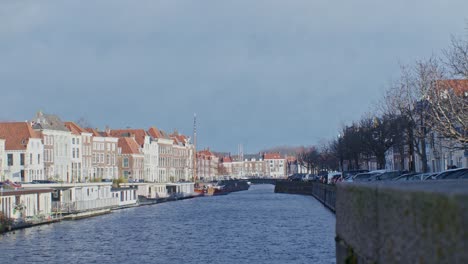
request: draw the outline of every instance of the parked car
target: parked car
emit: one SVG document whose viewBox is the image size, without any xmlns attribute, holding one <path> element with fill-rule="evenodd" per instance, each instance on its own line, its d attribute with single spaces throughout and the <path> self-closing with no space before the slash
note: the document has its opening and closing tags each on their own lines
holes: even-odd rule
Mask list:
<svg viewBox="0 0 468 264">
<path fill-rule="evenodd" d="M 354 176 L 361 173 L 365 173 L 370 172 L 367 170 L 352 170 L 348 171 L 342 172 L 342 175 L 346 182 L 347 180 L 352 181 L 353 176 Z"/>
<path fill-rule="evenodd" d="M 468 168 L 459 168 L 457 169 L 453 169 L 442 172 L 436 175 L 434 178 L 438 180 L 453 179 L 457 179 L 465 176 L 468 172 Z"/>
<path fill-rule="evenodd" d="M 338 182 L 341 177 L 342 177 L 342 173 L 340 172 L 331 172 L 326 175 L 327 183 L 334 183 Z"/>
<path fill-rule="evenodd" d="M 294 174 L 289 176 L 288 179 L 290 181 L 302 181 L 304 176 L 306 175 L 304 174 L 296 173 Z"/>
<path fill-rule="evenodd" d="M 360 173 L 355 175 L 352 179 L 353 182 L 365 182 L 370 181 L 371 177 L 375 177 L 377 175 L 381 173 L 379 172 L 368 172 L 364 173 Z"/>
<path fill-rule="evenodd" d="M 307 180 L 305 180 L 309 182 L 314 181 L 318 181 L 319 179 L 319 177 L 317 175 L 313 174 L 307 174 Z"/>
<path fill-rule="evenodd" d="M 464 173 L 460 174 L 458 178 L 459 179 L 468 179 L 468 171 L 464 171 Z"/>
<path fill-rule="evenodd" d="M 382 173 L 377 173 L 368 180 L 372 181 L 386 181 L 391 180 L 403 174 L 403 172 L 401 171 L 386 171 Z"/>
<path fill-rule="evenodd" d="M 418 176 L 420 174 L 418 173 L 405 173 L 407 174 L 403 174 L 393 179 L 395 181 L 405 181 L 414 180 L 418 179 L 418 177 L 414 177 L 414 176 Z"/>
<path fill-rule="evenodd" d="M 436 175 L 439 173 L 435 173 L 433 172 L 431 173 L 426 173 L 420 174 L 420 176 L 422 179 L 423 180 L 434 180 Z"/>
</svg>

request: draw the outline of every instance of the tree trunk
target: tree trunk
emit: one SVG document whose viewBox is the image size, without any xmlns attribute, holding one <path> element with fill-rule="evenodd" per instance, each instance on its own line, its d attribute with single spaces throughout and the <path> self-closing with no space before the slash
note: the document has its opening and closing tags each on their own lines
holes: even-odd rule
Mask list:
<svg viewBox="0 0 468 264">
<path fill-rule="evenodd" d="M 422 170 L 425 174 L 426 172 L 427 174 L 428 170 L 426 147 L 426 142 L 425 138 L 422 138 L 421 141 L 421 154 Z"/>
<path fill-rule="evenodd" d="M 355 163 L 355 168 L 353 169 L 358 170 L 359 170 L 359 166 L 360 168 L 359 163 L 359 157 L 357 154 L 354 159 Z"/>
<path fill-rule="evenodd" d="M 415 172 L 415 168 L 414 147 L 414 133 L 411 127 L 409 128 L 408 129 L 408 137 L 409 157 L 409 163 L 408 165 L 409 171 Z"/>
<path fill-rule="evenodd" d="M 376 155 L 377 161 L 378 170 L 379 169 L 385 169 L 386 162 L 385 155 L 386 154 L 378 154 L 380 155 Z"/>
</svg>

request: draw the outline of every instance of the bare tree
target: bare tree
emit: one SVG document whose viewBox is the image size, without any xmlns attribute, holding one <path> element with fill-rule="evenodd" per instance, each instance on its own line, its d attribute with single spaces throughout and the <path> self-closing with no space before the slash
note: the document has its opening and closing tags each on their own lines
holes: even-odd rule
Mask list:
<svg viewBox="0 0 468 264">
<path fill-rule="evenodd" d="M 399 138 L 401 138 L 403 133 L 401 129 L 402 121 L 399 115 L 386 114 L 381 117 L 375 116 L 369 116 L 361 119 L 360 126 L 363 139 L 362 141 L 364 145 L 363 154 L 367 161 L 374 156 L 376 159 L 378 169 L 384 169 L 386 164 L 385 154 L 389 148 L 395 145 Z"/>
<path fill-rule="evenodd" d="M 401 76 L 398 85 L 392 88 L 387 95 L 387 101 L 396 111 L 406 119 L 408 127 L 407 126 L 410 154 L 414 151 L 420 157 L 422 165 L 422 172 L 428 172 L 428 164 L 426 150 L 426 140 L 433 126 L 432 120 L 430 115 L 431 109 L 428 100 L 429 96 L 432 92 L 434 83 L 443 78 L 443 71 L 436 58 L 432 57 L 425 61 L 418 61 L 411 67 L 401 66 Z M 411 165 L 410 169 L 415 169 Z"/>
<path fill-rule="evenodd" d="M 449 49 L 442 51 L 445 57 L 444 61 L 450 70 L 453 76 L 468 79 L 468 39 L 462 39 L 452 36 L 451 40 L 451 44 Z"/>
<path fill-rule="evenodd" d="M 82 117 L 80 117 L 76 122 L 76 124 L 83 128 L 91 128 L 92 126 L 90 122 L 86 118 Z"/>
<path fill-rule="evenodd" d="M 434 129 L 439 135 L 455 141 L 455 146 L 459 148 L 465 148 L 468 143 L 468 38 L 463 39 L 452 36 L 450 47 L 443 51 L 444 56 L 443 61 L 447 67 L 452 76 L 462 78 L 449 80 L 444 78 L 440 78 L 434 83 L 432 88 L 428 97 L 431 107 L 431 114 L 434 121 Z"/>
<path fill-rule="evenodd" d="M 431 109 L 430 113 L 434 124 L 433 129 L 441 136 L 459 143 L 454 145 L 456 148 L 464 148 L 468 142 L 468 80 L 440 80 L 435 83 L 430 95 L 428 97 Z"/>
</svg>

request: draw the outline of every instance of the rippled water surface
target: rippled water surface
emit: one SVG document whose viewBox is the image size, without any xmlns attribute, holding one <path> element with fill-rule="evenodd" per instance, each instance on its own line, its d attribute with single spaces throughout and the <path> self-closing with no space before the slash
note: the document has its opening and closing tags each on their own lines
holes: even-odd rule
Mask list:
<svg viewBox="0 0 468 264">
<path fill-rule="evenodd" d="M 312 197 L 273 193 L 273 185 L 255 185 L 247 191 L 230 194 L 226 196 L 205 197 L 117 211 L 107 215 L 75 221 L 66 221 L 50 225 L 31 228 L 0 236 L 0 263 L 236 263 L 335 263 L 335 216 Z"/>
</svg>

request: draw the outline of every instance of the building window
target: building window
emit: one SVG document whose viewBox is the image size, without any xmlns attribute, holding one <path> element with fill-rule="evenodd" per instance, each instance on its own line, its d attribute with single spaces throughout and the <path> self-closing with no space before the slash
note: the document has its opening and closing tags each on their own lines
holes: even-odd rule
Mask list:
<svg viewBox="0 0 468 264">
<path fill-rule="evenodd" d="M 33 162 L 33 155 L 31 152 L 30 157 L 30 162 L 28 163 L 32 164 Z"/>
<path fill-rule="evenodd" d="M 75 144 L 75 138 L 72 138 L 72 144 Z"/>
<path fill-rule="evenodd" d="M 123 162 L 123 167 L 127 168 L 129 165 L 129 158 L 128 157 L 124 157 Z"/>
<path fill-rule="evenodd" d="M 26 154 L 22 153 L 20 155 L 20 165 L 24 165 L 25 161 L 25 155 Z"/>
<path fill-rule="evenodd" d="M 7 157 L 8 166 L 13 166 L 13 154 L 8 154 Z"/>
<path fill-rule="evenodd" d="M 37 159 L 37 164 L 40 164 L 40 154 L 38 154 Z"/>
</svg>

